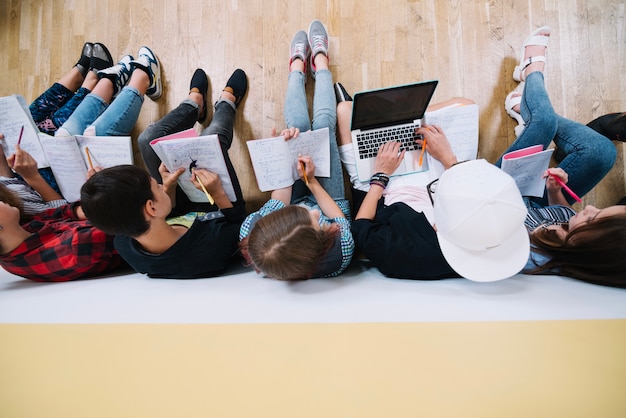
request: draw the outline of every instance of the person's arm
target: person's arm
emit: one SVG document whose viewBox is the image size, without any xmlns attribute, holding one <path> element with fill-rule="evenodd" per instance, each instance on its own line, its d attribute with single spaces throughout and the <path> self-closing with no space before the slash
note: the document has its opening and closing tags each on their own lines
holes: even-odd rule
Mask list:
<svg viewBox="0 0 626 418">
<path fill-rule="evenodd" d="M 315 166 L 311 156 L 299 156 L 297 167 L 298 175 L 304 180 L 304 174 L 305 172 L 308 183 L 308 187 L 324 215 L 330 218 L 346 218 L 343 212 L 334 200 L 322 186 L 315 176 Z M 305 170 L 303 173 L 303 165 Z"/>
<path fill-rule="evenodd" d="M 429 125 L 425 124 L 416 130 L 417 133 L 422 135 L 423 139 L 416 140 L 416 143 L 426 147 L 426 151 L 434 158 L 441 162 L 445 169 L 448 169 L 458 162 L 449 142 L 441 127 L 437 125 Z"/>
<path fill-rule="evenodd" d="M 19 145 L 15 145 L 15 153 L 10 156 L 7 160 L 8 165 L 17 173 L 35 190 L 41 195 L 42 199 L 46 202 L 63 199 L 42 177 L 37 168 L 37 161 L 28 153 L 21 149 Z"/>
<path fill-rule="evenodd" d="M 375 163 L 375 172 L 384 174 L 389 176 L 398 168 L 404 157 L 404 150 L 400 152 L 400 143 L 396 141 L 391 141 L 384 144 L 379 148 Z M 372 182 L 368 191 L 360 207 L 355 219 L 366 219 L 373 220 L 375 216 L 378 202 L 382 196 L 386 185 L 379 182 Z"/>
<path fill-rule="evenodd" d="M 162 180 L 163 189 L 170 198 L 172 207 L 173 209 L 176 205 L 176 189 L 178 178 L 184 173 L 185 169 L 181 167 L 173 173 L 170 172 L 163 162 L 161 163 L 158 169 L 161 176 Z"/>
<path fill-rule="evenodd" d="M 549 205 L 561 205 L 571 207 L 569 203 L 563 194 L 561 185 L 549 174 L 555 175 L 561 179 L 563 183 L 567 183 L 568 179 L 568 175 L 563 169 L 559 168 L 551 168 L 544 173 L 544 177 L 546 177 L 546 187 L 548 202 Z"/>
</svg>

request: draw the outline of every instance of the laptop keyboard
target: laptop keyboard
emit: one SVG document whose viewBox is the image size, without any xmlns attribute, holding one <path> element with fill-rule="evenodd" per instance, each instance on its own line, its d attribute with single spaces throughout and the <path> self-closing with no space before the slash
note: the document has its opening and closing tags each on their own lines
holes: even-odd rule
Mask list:
<svg viewBox="0 0 626 418">
<path fill-rule="evenodd" d="M 416 125 L 411 125 L 407 126 L 396 127 L 368 132 L 363 132 L 356 135 L 359 152 L 359 159 L 375 158 L 380 147 L 383 143 L 391 141 L 397 141 L 401 143 L 401 150 L 412 151 L 420 148 L 415 142 L 416 139 L 420 139 L 422 136 L 415 133 Z"/>
</svg>

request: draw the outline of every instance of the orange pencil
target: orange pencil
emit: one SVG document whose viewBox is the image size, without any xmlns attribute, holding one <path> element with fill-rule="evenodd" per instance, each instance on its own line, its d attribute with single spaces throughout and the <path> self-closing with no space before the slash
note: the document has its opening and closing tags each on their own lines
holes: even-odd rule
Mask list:
<svg viewBox="0 0 626 418">
<path fill-rule="evenodd" d="M 211 205 L 215 204 L 214 200 L 207 190 L 202 182 L 198 176 L 196 174 L 196 179 L 200 185 L 208 200 Z M 194 174 L 195 176 L 195 173 Z"/>
<path fill-rule="evenodd" d="M 85 151 L 88 159 L 88 161 L 90 168 L 91 169 L 93 170 L 94 168 L 90 153 L 88 147 L 85 147 Z"/>
<path fill-rule="evenodd" d="M 306 171 L 306 167 L 303 161 L 300 161 L 301 169 L 303 174 L 303 178 L 307 186 L 309 185 L 307 176 Z M 299 156 L 300 158 L 300 153 Z"/>
<path fill-rule="evenodd" d="M 426 145 L 426 139 L 424 136 L 423 140 L 422 147 L 420 154 L 419 161 L 419 165 L 422 166 L 424 153 L 425 153 Z"/>
</svg>

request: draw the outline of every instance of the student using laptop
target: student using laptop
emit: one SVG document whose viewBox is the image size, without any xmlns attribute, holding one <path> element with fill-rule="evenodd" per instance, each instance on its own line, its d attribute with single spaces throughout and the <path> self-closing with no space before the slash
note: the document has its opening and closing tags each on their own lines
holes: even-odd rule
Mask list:
<svg viewBox="0 0 626 418">
<path fill-rule="evenodd" d="M 393 139 L 401 143 L 401 147 L 404 152 L 404 156 L 398 167 L 391 175 L 399 176 L 428 170 L 428 162 L 422 159 L 421 146 L 415 141 L 416 137 L 415 130 L 420 127 L 430 101 L 439 81 L 434 80 L 422 82 L 413 83 L 357 93 L 353 98 L 350 127 L 355 156 L 356 173 L 361 181 L 368 181 L 374 173 L 376 155 L 379 147 L 389 139 Z"/>
<path fill-rule="evenodd" d="M 349 203 L 345 198 L 342 169 L 336 146 L 336 105 L 328 56 L 328 35 L 323 23 L 316 19 L 310 24 L 308 34 L 302 30 L 295 34 L 290 47 L 290 67 L 284 113 L 287 129 L 281 133 L 287 140 L 298 135 L 299 131 L 314 129 L 329 128 L 331 151 L 331 178 L 316 178 L 314 161 L 308 156 L 298 158 L 297 167 L 302 180 L 287 188 L 272 191 L 270 200 L 258 211 L 248 216 L 242 225 L 240 235 L 242 253 L 254 268 L 269 277 L 282 280 L 301 280 L 313 278 L 336 276 L 345 270 L 351 260 L 354 247 L 349 221 Z M 311 74 L 315 81 L 312 122 L 309 117 L 305 86 L 309 58 Z"/>
<path fill-rule="evenodd" d="M 397 168 L 404 156 L 397 141 L 390 141 L 382 145 L 375 160 L 375 173 L 370 182 L 361 182 L 357 176 L 349 126 L 352 107 L 348 100 L 338 104 L 338 128 L 341 159 L 353 185 L 352 193 L 356 214 L 352 229 L 356 245 L 376 268 L 389 277 L 428 280 L 463 276 L 474 281 L 491 281 L 507 278 L 517 273 L 527 261 L 529 252 L 528 237 L 523 226 L 526 210 L 521 196 L 510 176 L 483 160 L 477 160 L 459 164 L 444 133 L 436 126 L 424 125 L 416 131 L 426 139 L 431 156 L 441 162 L 446 170 L 439 180 L 427 186 L 396 184 L 390 176 Z M 443 223 L 460 214 L 440 211 L 433 207 L 434 191 L 436 187 L 440 197 L 448 197 L 444 207 L 475 214 L 471 219 L 467 220 L 456 230 L 436 230 L 434 222 Z M 433 110 L 455 104 L 472 104 L 471 100 L 458 98 L 428 107 Z M 458 244 L 482 246 L 483 250 L 469 254 L 458 254 Z M 486 231 L 480 236 L 490 240 L 486 243 L 470 241 L 477 238 L 472 232 L 478 226 Z M 446 247 L 452 255 L 444 253 L 444 248 L 439 242 L 449 236 L 453 244 Z M 496 226 L 509 232 L 501 237 L 500 233 L 488 234 Z M 499 225 L 494 219 L 493 210 L 502 214 Z M 483 204 L 492 196 L 496 203 L 490 207 Z M 485 181 L 479 188 L 475 188 L 477 176 Z M 471 198 L 465 198 L 465 191 L 472 190 Z M 486 250 L 487 246 L 496 246 L 500 250 Z"/>
<path fill-rule="evenodd" d="M 530 274 L 559 274 L 596 284 L 626 288 L 624 273 L 626 269 L 626 207 L 614 206 L 602 209 L 589 205 L 576 215 L 567 202 L 573 198 L 560 184 L 567 183 L 582 195 L 594 187 L 612 166 L 616 154 L 613 145 L 587 127 L 556 115 L 551 105 L 543 83 L 544 56 L 550 32 L 548 28 L 540 28 L 525 40 L 521 62 L 515 73 L 526 81 L 517 108 L 525 123 L 517 139 L 508 151 L 554 140 L 563 156 L 558 167 L 547 172 L 546 193 L 543 198 L 523 199 L 528 214 L 522 218 L 524 234 L 520 233 L 520 199 L 512 195 L 519 192 L 514 182 L 508 185 L 502 172 L 482 160 L 458 163 L 443 132 L 435 126 L 425 126 L 418 130 L 428 142 L 428 152 L 443 164 L 446 170 L 440 179 L 419 190 L 395 197 L 388 188 L 388 174 L 394 170 L 400 157 L 397 143 L 391 142 L 382 147 L 377 157 L 377 169 L 381 171 L 370 183 L 362 186 L 368 190 L 352 226 L 356 244 L 380 271 L 392 277 L 420 279 L 433 279 L 457 274 L 473 280 L 487 281 L 505 278 L 521 270 Z M 341 143 L 346 143 L 343 126 L 349 122 L 350 102 L 343 102 L 338 105 L 338 130 Z"/>
</svg>

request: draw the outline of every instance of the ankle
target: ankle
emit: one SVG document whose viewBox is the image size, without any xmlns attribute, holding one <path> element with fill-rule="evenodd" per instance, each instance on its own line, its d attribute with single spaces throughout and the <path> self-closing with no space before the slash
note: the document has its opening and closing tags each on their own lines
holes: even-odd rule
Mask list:
<svg viewBox="0 0 626 418">
<path fill-rule="evenodd" d="M 194 88 L 189 92 L 188 99 L 198 104 L 199 106 L 199 110 L 202 111 L 204 106 L 204 97 L 202 93 L 196 88 Z"/>
<path fill-rule="evenodd" d="M 294 59 L 290 64 L 290 72 L 297 71 L 304 72 L 305 70 L 305 64 L 303 60 L 299 58 L 294 58 Z"/>
<path fill-rule="evenodd" d="M 314 57 L 314 62 L 316 70 L 327 69 L 329 69 L 329 61 L 328 57 L 324 54 L 320 52 Z"/>
<path fill-rule="evenodd" d="M 234 93 L 231 87 L 226 86 L 222 92 L 220 96 L 220 99 L 227 100 L 234 103 L 236 102 L 236 96 L 232 93 Z"/>
</svg>

